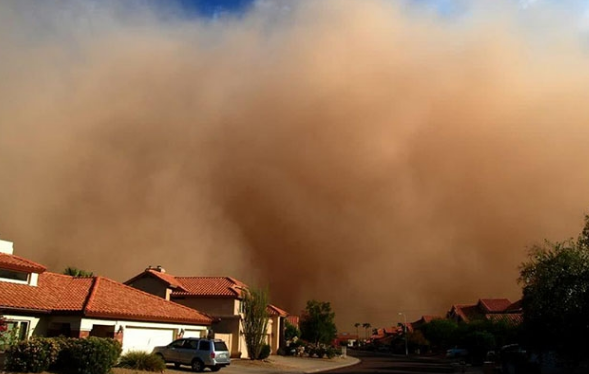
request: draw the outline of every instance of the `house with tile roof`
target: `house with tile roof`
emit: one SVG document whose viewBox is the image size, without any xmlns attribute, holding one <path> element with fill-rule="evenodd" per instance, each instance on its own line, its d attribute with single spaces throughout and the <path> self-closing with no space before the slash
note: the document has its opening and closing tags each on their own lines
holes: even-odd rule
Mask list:
<svg viewBox="0 0 589 374">
<path fill-rule="evenodd" d="M 247 358 L 247 350 L 243 330 L 243 303 L 244 292 L 249 288 L 246 284 L 234 278 L 226 277 L 173 276 L 165 271 L 161 266 L 154 267 L 150 266 L 141 273 L 125 282 L 127 285 L 163 298 L 204 312 L 218 319 L 213 326 L 215 337 L 225 340 L 231 351 L 232 357 Z M 267 309 L 269 316 L 269 322 L 267 332 L 267 342 L 271 347 L 271 353 L 276 354 L 279 348 L 285 346 L 284 335 L 285 321 L 289 314 L 285 311 L 273 305 L 269 305 Z"/>
<path fill-rule="evenodd" d="M 456 304 L 451 307 L 447 314 L 447 318 L 459 322 L 463 322 L 467 323 L 478 320 L 504 320 L 518 324 L 522 322 L 522 313 L 521 300 L 514 303 L 507 299 L 503 298 L 498 298 L 496 299 L 479 299 L 476 304 Z"/>
<path fill-rule="evenodd" d="M 105 277 L 97 276 L 83 278 L 59 274 L 47 271 L 46 267 L 24 258 L 14 255 L 12 243 L 0 240 L 0 314 L 6 318 L 10 328 L 19 328 L 18 334 L 23 339 L 33 336 L 57 336 L 86 337 L 91 336 L 115 338 L 122 343 L 124 351 L 137 350 L 150 352 L 156 346 L 168 344 L 178 337 L 188 333 L 198 334 L 205 333 L 214 319 L 208 315 L 193 309 L 133 288 Z"/>
</svg>

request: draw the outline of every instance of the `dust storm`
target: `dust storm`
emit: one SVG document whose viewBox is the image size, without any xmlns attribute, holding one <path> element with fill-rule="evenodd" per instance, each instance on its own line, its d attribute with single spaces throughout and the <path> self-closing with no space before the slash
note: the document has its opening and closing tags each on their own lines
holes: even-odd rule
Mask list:
<svg viewBox="0 0 589 374">
<path fill-rule="evenodd" d="M 355 322 L 390 325 L 399 319 L 397 311 L 405 311 L 409 318 L 445 312 L 452 303 L 473 302 L 480 297 L 519 298 L 518 269 L 528 246 L 545 238 L 560 240 L 577 234 L 589 205 L 589 125 L 589 61 L 582 29 L 565 10 L 538 6 L 523 8 L 511 3 L 471 5 L 457 14 L 442 15 L 419 3 L 372 1 L 258 1 L 242 14 L 210 18 L 184 16 L 179 8 L 138 1 L 128 3 L 0 1 L 0 238 L 15 241 L 15 253 L 60 271 L 69 264 L 124 282 L 150 265 L 161 265 L 174 275 L 228 275 L 252 284 L 269 286 L 274 303 L 296 314 L 309 298 L 331 301 L 343 332 Z M 548 13 L 563 12 L 565 16 L 547 20 Z"/>
</svg>

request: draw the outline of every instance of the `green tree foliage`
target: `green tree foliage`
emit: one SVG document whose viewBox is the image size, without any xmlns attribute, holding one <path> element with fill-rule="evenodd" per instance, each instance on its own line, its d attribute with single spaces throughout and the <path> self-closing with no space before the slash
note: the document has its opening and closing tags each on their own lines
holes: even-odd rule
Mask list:
<svg viewBox="0 0 589 374">
<path fill-rule="evenodd" d="M 285 321 L 285 339 L 290 341 L 301 336 L 301 333 L 298 327 L 294 325 L 287 321 Z"/>
<path fill-rule="evenodd" d="M 577 360 L 589 349 L 589 325 L 586 320 L 589 313 L 589 222 L 587 218 L 583 231 L 576 242 L 570 241 L 559 243 L 552 243 L 546 242 L 541 246 L 534 246 L 530 252 L 528 261 L 522 264 L 520 271 L 520 282 L 523 286 L 523 294 L 522 305 L 524 313 L 523 329 L 529 344 L 533 347 L 543 350 L 554 350 L 565 358 Z"/>
<path fill-rule="evenodd" d="M 301 335 L 302 339 L 306 340 L 318 346 L 320 343 L 329 344 L 335 339 L 337 332 L 336 326 L 334 322 L 335 314 L 332 310 L 329 302 L 322 302 L 314 300 L 311 300 L 307 302 L 305 311 L 302 314 L 300 322 Z"/>
<path fill-rule="evenodd" d="M 269 304 L 268 291 L 261 289 L 251 289 L 244 291 L 243 309 L 244 317 L 244 334 L 249 357 L 253 360 L 258 359 L 264 343 L 269 317 L 267 310 L 267 305 Z"/>
<path fill-rule="evenodd" d="M 445 350 L 457 344 L 458 334 L 458 325 L 455 321 L 447 319 L 434 319 L 422 327 L 422 331 L 424 336 L 430 343 L 433 349 L 438 350 Z"/>
<path fill-rule="evenodd" d="M 91 272 L 79 269 L 75 267 L 69 266 L 68 267 L 64 269 L 63 274 L 68 275 L 75 277 L 86 278 L 92 277 L 94 276 L 93 272 Z"/>
</svg>

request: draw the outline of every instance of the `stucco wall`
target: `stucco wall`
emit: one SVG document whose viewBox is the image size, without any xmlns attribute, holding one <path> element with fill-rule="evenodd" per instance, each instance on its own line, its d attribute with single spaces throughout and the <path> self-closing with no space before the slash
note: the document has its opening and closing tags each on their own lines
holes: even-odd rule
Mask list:
<svg viewBox="0 0 589 374">
<path fill-rule="evenodd" d="M 236 310 L 239 306 L 239 300 L 226 298 L 204 298 L 200 297 L 196 298 L 174 298 L 173 296 L 172 301 L 208 314 L 215 317 L 233 316 L 236 315 Z"/>
<path fill-rule="evenodd" d="M 168 287 L 160 280 L 156 279 L 151 276 L 143 276 L 129 284 L 130 286 L 143 291 L 157 296 L 166 299 Z"/>
</svg>

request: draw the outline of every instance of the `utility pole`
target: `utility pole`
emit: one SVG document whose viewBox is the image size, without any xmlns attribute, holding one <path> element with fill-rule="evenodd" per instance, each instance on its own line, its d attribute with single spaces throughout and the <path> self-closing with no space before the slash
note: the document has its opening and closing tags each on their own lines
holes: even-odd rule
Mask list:
<svg viewBox="0 0 589 374">
<path fill-rule="evenodd" d="M 399 312 L 398 315 L 403 315 L 404 319 L 404 328 L 405 346 L 405 355 L 408 356 L 408 349 L 407 332 L 407 321 L 405 313 Z"/>
</svg>

